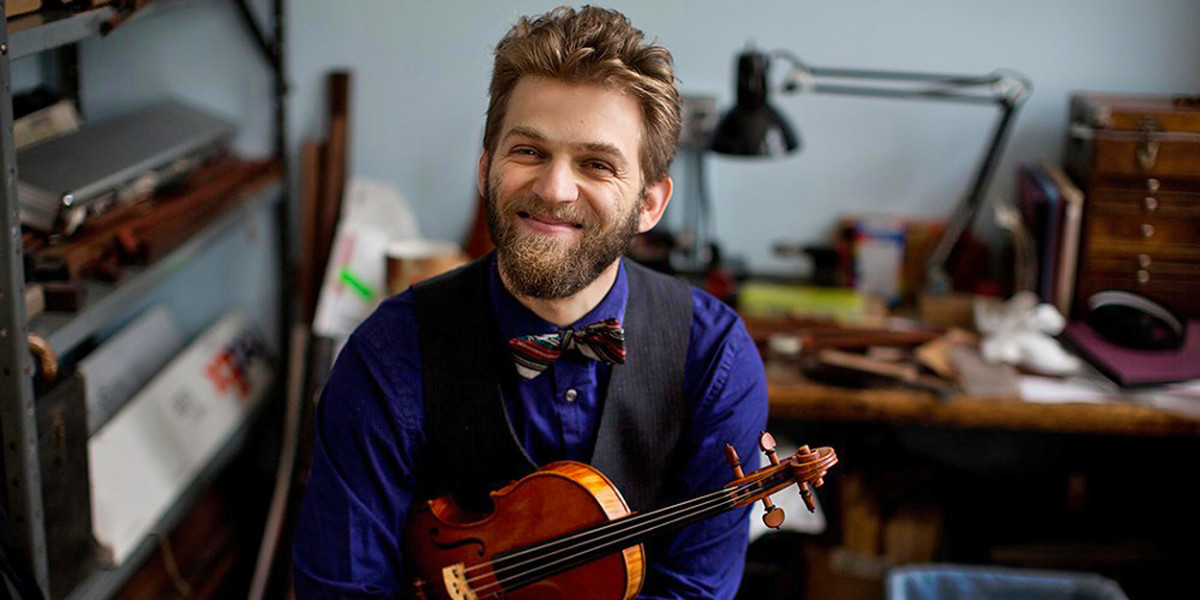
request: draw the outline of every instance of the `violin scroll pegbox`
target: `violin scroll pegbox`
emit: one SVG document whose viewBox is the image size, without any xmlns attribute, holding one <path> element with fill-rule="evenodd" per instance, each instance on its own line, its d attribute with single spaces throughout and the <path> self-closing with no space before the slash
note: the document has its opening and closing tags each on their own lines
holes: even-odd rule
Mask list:
<svg viewBox="0 0 1200 600">
<path fill-rule="evenodd" d="M 764 431 L 759 438 L 759 445 L 770 464 L 748 475 L 744 473 L 737 452 L 730 444 L 725 447 L 725 456 L 736 478 L 729 489 L 738 489 L 743 498 L 738 505 L 762 499 L 765 509 L 762 521 L 769 527 L 777 529 L 784 523 L 784 512 L 771 501 L 770 494 L 780 491 L 793 483 L 798 483 L 802 499 L 811 513 L 817 509 L 813 489 L 824 484 L 823 478 L 829 469 L 838 462 L 836 454 L 831 447 L 811 449 L 807 445 L 800 447 L 793 456 L 781 460 L 776 453 L 776 442 L 771 434 Z"/>
</svg>

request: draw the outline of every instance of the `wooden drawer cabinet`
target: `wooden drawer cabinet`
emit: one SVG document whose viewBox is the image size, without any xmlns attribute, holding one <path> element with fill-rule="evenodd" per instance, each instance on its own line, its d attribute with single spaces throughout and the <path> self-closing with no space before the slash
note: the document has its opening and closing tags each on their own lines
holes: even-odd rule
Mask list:
<svg viewBox="0 0 1200 600">
<path fill-rule="evenodd" d="M 1077 316 L 1086 310 L 1087 299 L 1097 292 L 1113 289 L 1133 291 L 1165 303 L 1188 317 L 1200 317 L 1200 100 L 1191 98 L 1100 96 L 1083 94 L 1071 98 L 1072 127 L 1067 149 L 1066 167 L 1086 194 L 1074 309 Z"/>
<path fill-rule="evenodd" d="M 1200 244 L 1200 218 L 1194 217 L 1189 218 L 1155 213 L 1148 213 L 1136 205 L 1099 205 L 1093 206 L 1093 213 L 1088 220 L 1089 233 L 1094 252 L 1103 254 L 1110 245 L 1135 243 L 1144 244 L 1147 250 L 1170 252 L 1174 249 L 1181 252 Z"/>
<path fill-rule="evenodd" d="M 1112 132 L 1098 136 L 1095 141 L 1095 169 L 1101 174 L 1153 177 L 1169 177 L 1188 170 L 1194 170 L 1200 162 L 1200 134 L 1173 134 L 1148 128 L 1145 132 L 1132 133 Z"/>
<path fill-rule="evenodd" d="M 1115 289 L 1134 291 L 1178 308 L 1194 304 L 1196 295 L 1200 295 L 1200 258 L 1189 261 L 1176 261 L 1158 260 L 1150 253 L 1139 253 L 1129 252 L 1113 258 L 1096 258 L 1082 264 L 1079 273 L 1079 296 L 1086 299 L 1099 291 Z"/>
</svg>

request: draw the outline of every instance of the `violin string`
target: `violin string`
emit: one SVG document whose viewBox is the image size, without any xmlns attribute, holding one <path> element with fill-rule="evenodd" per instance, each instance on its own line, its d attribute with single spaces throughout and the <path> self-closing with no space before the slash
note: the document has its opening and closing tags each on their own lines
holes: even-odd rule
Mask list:
<svg viewBox="0 0 1200 600">
<path fill-rule="evenodd" d="M 731 493 L 731 488 L 723 488 L 684 502 L 645 513 L 610 521 L 586 530 L 573 532 L 564 537 L 534 545 L 506 554 L 493 562 L 493 565 L 506 563 L 519 558 L 527 554 L 544 550 L 553 545 L 570 543 L 579 538 L 601 533 L 608 530 L 621 529 L 629 526 L 631 521 L 650 519 L 663 513 L 692 508 L 696 505 L 727 496 Z"/>
<path fill-rule="evenodd" d="M 531 581 L 543 578 L 542 572 L 550 571 L 566 563 L 568 568 L 572 567 L 571 561 L 588 556 L 589 552 L 562 555 L 573 551 L 582 545 L 591 546 L 591 553 L 604 554 L 608 551 L 597 553 L 596 548 L 605 544 L 621 543 L 623 534 L 642 535 L 673 527 L 688 520 L 706 518 L 733 507 L 746 498 L 774 485 L 776 477 L 772 476 L 734 488 L 726 488 L 700 498 L 710 498 L 698 506 L 689 507 L 702 511 L 685 513 L 680 510 L 685 506 L 696 502 L 688 502 L 649 513 L 635 523 L 626 518 L 614 522 L 622 527 L 604 527 L 571 537 L 576 539 L 589 538 L 570 547 L 543 552 L 539 556 L 527 559 L 517 564 L 496 568 L 493 572 L 497 581 L 479 589 L 477 593 L 502 585 L 499 581 L 503 576 L 509 584 L 509 589 L 513 589 Z M 542 563 L 516 575 L 508 575 L 512 570 L 542 559 L 553 559 L 546 563 Z M 485 576 L 468 578 L 468 584 Z M 532 550 L 541 550 L 545 546 L 539 545 Z M 718 509 L 708 515 L 703 511 Z"/>
<path fill-rule="evenodd" d="M 517 588 L 531 581 L 543 578 L 537 573 L 551 571 L 555 567 L 587 555 L 587 551 L 580 553 L 570 553 L 582 546 L 589 546 L 593 551 L 598 543 L 607 538 L 616 536 L 614 541 L 620 540 L 621 531 L 609 531 L 603 535 L 594 537 L 598 539 L 584 541 L 571 547 L 544 552 L 515 564 L 504 566 L 493 571 L 496 581 L 477 589 L 477 593 L 488 591 L 492 588 L 502 586 L 509 590 Z M 719 506 L 729 499 L 713 498 L 701 509 Z M 512 574 L 511 571 L 531 564 L 535 565 L 530 569 Z M 487 575 L 468 578 L 467 582 L 472 584 Z M 541 562 L 546 559 L 554 559 L 549 562 Z M 576 536 L 580 538 L 590 536 Z"/>
<path fill-rule="evenodd" d="M 630 529 L 636 530 L 625 538 L 618 537 L 603 544 L 588 542 L 593 547 L 588 551 L 560 558 L 513 576 L 508 575 L 503 583 L 499 582 L 499 570 L 497 570 L 497 582 L 482 589 L 507 584 L 511 590 L 569 569 L 609 553 L 613 549 L 605 549 L 604 545 L 622 545 L 627 542 L 627 538 L 652 533 L 664 529 L 669 529 L 688 522 L 709 517 L 729 509 L 748 498 L 782 483 L 791 481 L 791 477 L 781 477 L 777 473 L 754 482 L 745 484 L 739 488 L 725 488 L 719 491 L 730 492 L 728 500 L 730 506 L 721 506 L 723 502 L 709 503 L 703 510 L 719 509 L 709 513 L 685 513 L 674 519 L 680 511 L 672 510 L 666 521 L 655 523 L 639 523 Z M 834 461 L 821 458 L 817 464 L 818 468 L 832 466 Z M 571 549 L 569 549 L 547 553 L 548 558 Z M 509 571 L 521 565 L 513 565 L 500 570 Z M 668 507 L 668 511 L 678 507 Z"/>
<path fill-rule="evenodd" d="M 608 537 L 613 538 L 601 544 L 599 540 L 588 540 L 592 547 L 583 552 L 559 556 L 572 549 L 566 549 L 553 552 L 542 558 L 552 558 L 549 562 L 541 563 L 528 570 L 512 575 L 505 575 L 505 580 L 501 583 L 497 574 L 497 582 L 481 588 L 487 590 L 494 586 L 505 585 L 509 589 L 515 589 L 533 581 L 537 581 L 610 553 L 611 549 L 604 548 L 605 545 L 623 545 L 628 538 L 654 532 L 708 517 L 723 512 L 764 487 L 762 480 L 732 491 L 740 497 L 730 497 L 707 502 L 700 512 L 682 513 L 678 511 L 668 515 L 661 515 L 647 523 L 639 523 L 637 527 L 629 527 L 634 531 L 622 532 L 625 536 L 609 534 L 600 538 Z M 510 571 L 520 565 L 513 565 L 502 570 Z M 756 486 L 759 490 L 751 490 Z"/>
<path fill-rule="evenodd" d="M 691 509 L 711 501 L 725 498 L 738 488 L 723 488 L 684 502 L 645 513 L 637 514 L 607 522 L 585 530 L 572 532 L 563 537 L 539 543 L 504 554 L 491 562 L 493 568 L 502 567 L 529 554 L 538 554 L 540 558 L 545 552 L 556 550 L 555 546 L 562 546 L 609 532 L 623 530 L 634 524 L 659 517 L 668 512 Z M 485 564 L 467 569 L 486 568 Z"/>
<path fill-rule="evenodd" d="M 566 537 L 534 545 L 512 553 L 506 554 L 488 564 L 482 564 L 467 568 L 468 572 L 491 567 L 494 573 L 498 576 L 542 559 L 549 555 L 576 550 L 581 546 L 587 546 L 598 540 L 614 535 L 618 535 L 631 526 L 662 516 L 657 511 L 607 523 L 592 529 L 573 533 Z M 686 507 L 691 509 L 708 507 L 706 505 L 718 505 L 727 500 L 729 490 L 725 489 L 688 502 L 693 505 L 700 501 L 701 505 Z M 674 509 L 684 509 L 683 505 L 668 507 Z M 475 581 L 478 577 L 467 580 Z"/>
<path fill-rule="evenodd" d="M 664 515 L 674 514 L 681 510 L 691 509 L 711 499 L 729 497 L 735 504 L 743 500 L 745 496 L 759 493 L 763 489 L 781 483 L 779 473 L 775 473 L 768 477 L 744 484 L 739 487 L 727 487 L 687 501 L 646 513 L 616 520 L 591 528 L 570 534 L 565 537 L 533 545 L 507 553 L 490 563 L 493 569 L 500 567 L 527 554 L 551 551 L 553 546 L 571 543 L 577 539 L 586 538 L 603 533 L 609 530 L 617 530 L 644 525 L 646 521 L 651 521 Z M 468 568 L 467 572 L 477 569 L 487 568 L 487 563 Z M 761 485 L 768 482 L 771 485 Z"/>
<path fill-rule="evenodd" d="M 737 487 L 727 487 L 683 503 L 627 519 L 621 519 L 551 542 L 535 545 L 505 556 L 491 563 L 496 582 L 480 588 L 477 592 L 506 584 L 512 589 L 566 570 L 612 552 L 603 545 L 623 544 L 627 539 L 619 536 L 634 537 L 689 523 L 689 519 L 698 520 L 718 514 L 735 506 L 747 498 L 792 479 L 775 474 Z M 503 584 L 499 581 L 502 572 L 506 573 L 536 560 L 551 557 L 575 550 L 579 545 L 587 545 L 591 548 L 581 553 L 568 555 L 516 575 L 507 575 Z M 512 559 L 532 552 L 539 555 L 514 565 L 507 564 Z M 585 540 L 568 548 L 550 549 L 555 545 L 569 543 L 574 540 Z M 834 460 L 819 459 L 816 468 L 832 466 Z M 681 513 L 686 508 L 701 508 L 701 513 Z M 471 571 L 489 567 L 486 563 L 465 569 Z M 487 574 L 467 579 L 468 583 L 480 580 Z M 599 543 L 602 539 L 616 535 L 615 539 Z M 496 568 L 503 561 L 505 566 Z M 717 509 L 710 513 L 702 512 Z"/>
<path fill-rule="evenodd" d="M 490 563 L 493 568 L 519 558 L 532 552 L 540 552 L 556 545 L 569 543 L 578 538 L 600 533 L 610 529 L 621 529 L 641 520 L 652 519 L 660 515 L 691 508 L 712 498 L 719 498 L 739 493 L 767 480 L 778 479 L 781 472 L 777 472 L 756 481 L 730 487 L 725 487 L 681 503 L 641 514 L 608 522 L 582 531 L 578 531 L 561 538 L 533 545 L 507 553 Z M 816 467 L 826 467 L 826 462 L 833 463 L 823 458 L 818 460 Z M 486 564 L 468 568 L 467 571 L 486 568 Z M 765 486 L 760 486 L 750 493 L 758 493 Z M 735 502 L 742 500 L 738 497 Z"/>
</svg>

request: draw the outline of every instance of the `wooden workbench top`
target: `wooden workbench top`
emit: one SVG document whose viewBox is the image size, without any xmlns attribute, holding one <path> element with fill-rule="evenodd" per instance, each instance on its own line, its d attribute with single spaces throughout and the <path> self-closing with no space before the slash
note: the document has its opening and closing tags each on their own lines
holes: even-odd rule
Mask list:
<svg viewBox="0 0 1200 600">
<path fill-rule="evenodd" d="M 1049 404 L 1026 402 L 1018 398 L 1001 399 L 958 396 L 942 400 L 932 393 L 900 387 L 881 389 L 850 389 L 814 383 L 787 369 L 769 367 L 767 371 L 771 418 L 804 421 L 867 422 L 903 425 L 921 425 L 1109 435 L 1200 437 L 1200 421 L 1131 402 L 1116 401 L 1104 403 L 1061 403 Z"/>
</svg>

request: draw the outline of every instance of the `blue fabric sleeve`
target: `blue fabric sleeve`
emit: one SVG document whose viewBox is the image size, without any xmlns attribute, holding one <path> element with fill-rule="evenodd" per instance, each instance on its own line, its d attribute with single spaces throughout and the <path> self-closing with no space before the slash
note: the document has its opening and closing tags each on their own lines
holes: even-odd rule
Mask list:
<svg viewBox="0 0 1200 600">
<path fill-rule="evenodd" d="M 310 477 L 294 533 L 294 580 L 297 598 L 304 600 L 343 598 L 395 598 L 407 587 L 401 554 L 404 527 L 419 472 L 423 417 L 419 347 L 411 298 L 407 295 L 389 300 L 352 335 L 338 357 L 317 409 L 317 430 Z"/>
<path fill-rule="evenodd" d="M 726 443 L 733 444 L 748 472 L 758 466 L 757 439 L 766 424 L 767 406 L 766 382 L 762 361 L 752 340 L 734 311 L 708 294 L 693 290 L 694 314 L 684 384 L 694 409 L 683 455 L 690 457 L 679 472 L 675 485 L 681 500 L 720 488 L 734 478 L 723 454 Z M 742 508 L 691 525 L 648 547 L 649 567 L 641 599 L 732 599 L 741 583 L 749 532 L 748 508 Z"/>
</svg>

